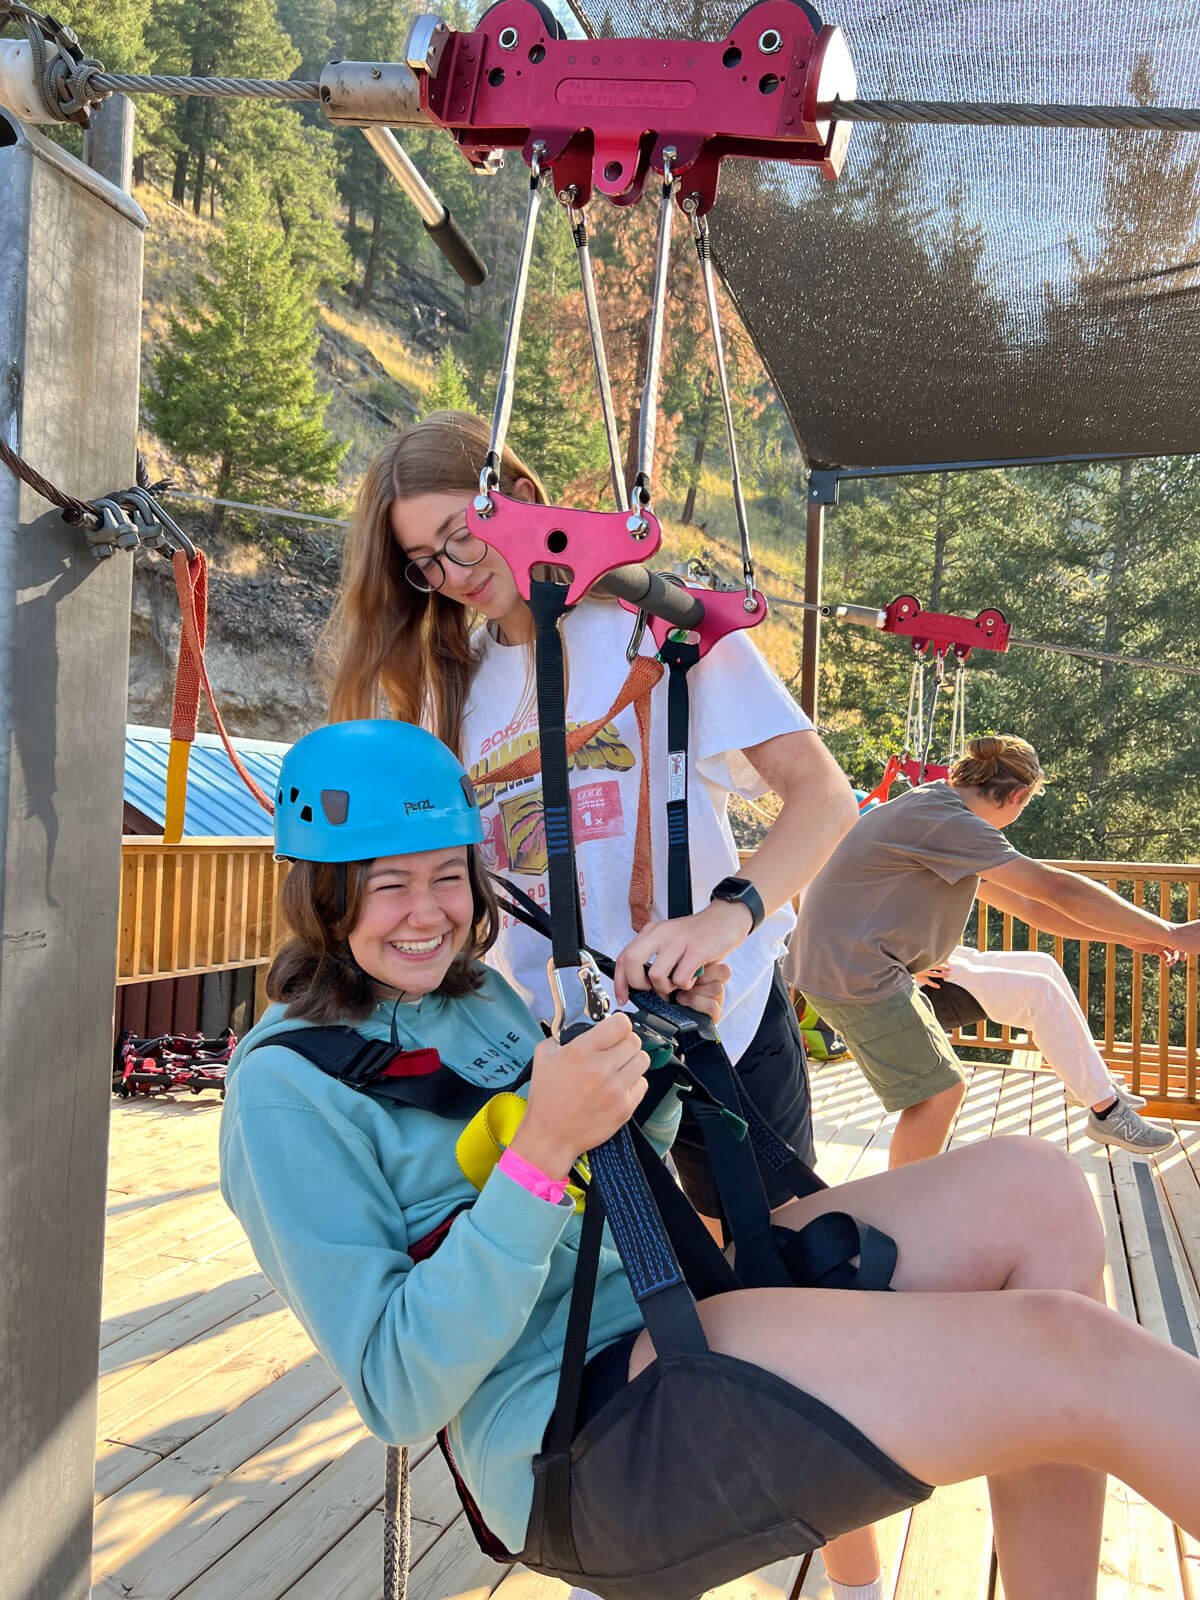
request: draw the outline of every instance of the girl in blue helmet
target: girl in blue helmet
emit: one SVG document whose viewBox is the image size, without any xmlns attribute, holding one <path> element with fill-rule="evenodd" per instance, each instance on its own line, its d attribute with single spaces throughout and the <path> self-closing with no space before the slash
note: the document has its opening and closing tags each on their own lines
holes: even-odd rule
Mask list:
<svg viewBox="0 0 1200 1600">
<path fill-rule="evenodd" d="M 445 1426 L 460 1474 L 495 1536 L 535 1567 L 566 1524 L 587 1586 L 603 1595 L 681 1598 L 740 1569 L 736 1539 L 706 1554 L 703 1578 L 661 1560 L 681 1530 L 724 1526 L 735 1495 L 799 1550 L 926 1496 L 930 1486 L 989 1473 L 999 1564 L 1009 1600 L 1081 1600 L 1095 1591 L 1105 1470 L 1116 1473 L 1193 1534 L 1200 1533 L 1200 1365 L 1100 1305 L 1103 1239 L 1085 1181 L 1069 1159 L 1040 1141 L 997 1140 L 797 1200 L 784 1215 L 791 1228 L 841 1208 L 893 1235 L 899 1252 L 890 1295 L 789 1288 L 716 1293 L 698 1306 L 711 1353 L 689 1366 L 658 1361 L 616 1251 L 601 1249 L 566 1503 L 535 1496 L 536 1465 L 554 1398 L 582 1226 L 568 1184 L 579 1158 L 626 1123 L 645 1094 L 648 1059 L 625 1013 L 562 1046 L 544 1038 L 509 985 L 478 962 L 494 930 L 494 906 L 476 861 L 482 823 L 462 767 L 430 734 L 404 724 L 356 722 L 319 730 L 285 758 L 277 798 L 277 850 L 295 860 L 282 899 L 287 938 L 268 978 L 274 1004 L 231 1062 L 221 1133 L 221 1184 L 265 1271 L 301 1320 L 373 1432 L 392 1442 L 414 1442 Z M 388 1057 L 398 1097 L 321 1068 L 303 1049 L 314 1023 Z M 640 1425 L 670 1371 L 697 1395 L 684 1438 Z M 671 1143 L 679 1105 L 670 1092 L 644 1126 L 660 1152 Z M 716 1015 L 723 971 L 710 971 L 690 999 Z M 500 1160 L 480 1162 L 478 1131 L 505 1123 Z M 1123 1406 L 1093 1404 L 1119 1372 Z M 708 1404 L 717 1376 L 727 1384 L 721 1409 Z M 633 1588 L 622 1573 L 662 1568 Z M 612 1441 L 629 1445 L 613 1472 Z"/>
</svg>

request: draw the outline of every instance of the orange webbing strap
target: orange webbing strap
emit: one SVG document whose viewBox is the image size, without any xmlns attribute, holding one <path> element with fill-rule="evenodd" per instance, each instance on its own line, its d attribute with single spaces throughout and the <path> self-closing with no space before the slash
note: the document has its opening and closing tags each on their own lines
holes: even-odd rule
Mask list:
<svg viewBox="0 0 1200 1600">
<path fill-rule="evenodd" d="M 165 807 L 164 842 L 177 843 L 182 837 L 186 806 L 187 780 L 190 750 L 196 734 L 200 691 L 203 687 L 214 722 L 232 764 L 256 800 L 268 813 L 273 814 L 273 803 L 249 773 L 232 746 L 211 689 L 204 658 L 207 621 L 207 562 L 200 550 L 191 561 L 183 551 L 175 551 L 172 562 L 181 608 L 182 626 L 173 705 Z"/>
<path fill-rule="evenodd" d="M 649 802 L 650 694 L 665 672 L 662 664 L 650 656 L 637 656 L 612 706 L 599 719 L 569 731 L 566 740 L 568 757 L 573 755 L 632 703 L 635 707 L 642 753 L 634 858 L 629 891 L 629 901 L 633 929 L 638 932 L 650 920 L 652 883 L 651 837 Z M 498 768 L 479 774 L 478 782 L 488 784 L 517 782 L 541 774 L 541 749 L 535 746 Z"/>
<path fill-rule="evenodd" d="M 891 788 L 902 769 L 902 763 L 899 757 L 893 755 L 888 758 L 882 778 L 877 786 L 859 802 L 859 812 L 863 812 L 873 801 L 887 802 Z"/>
</svg>

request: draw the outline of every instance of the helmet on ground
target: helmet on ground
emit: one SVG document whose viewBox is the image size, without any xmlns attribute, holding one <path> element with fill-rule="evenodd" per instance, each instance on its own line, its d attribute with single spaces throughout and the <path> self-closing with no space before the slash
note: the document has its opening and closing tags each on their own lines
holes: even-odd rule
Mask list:
<svg viewBox="0 0 1200 1600">
<path fill-rule="evenodd" d="M 376 719 L 335 723 L 318 729 L 297 742 L 284 757 L 277 785 L 275 819 L 276 853 L 283 858 L 325 863 L 343 863 L 480 843 L 485 833 L 470 778 L 448 748 L 425 729 L 399 721 Z"/>
</svg>

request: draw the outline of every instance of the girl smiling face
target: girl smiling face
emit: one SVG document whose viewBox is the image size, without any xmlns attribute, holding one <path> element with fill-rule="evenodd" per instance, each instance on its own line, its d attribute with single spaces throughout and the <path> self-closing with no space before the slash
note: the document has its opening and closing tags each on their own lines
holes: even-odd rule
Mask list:
<svg viewBox="0 0 1200 1600">
<path fill-rule="evenodd" d="M 375 859 L 365 873 L 359 917 L 347 941 L 358 965 L 387 993 L 418 997 L 438 989 L 456 955 L 463 949 L 472 935 L 475 910 L 465 845 L 447 849 Z"/>
<path fill-rule="evenodd" d="M 407 561 L 405 577 L 417 590 L 432 589 L 445 598 L 478 611 L 486 619 L 500 624 L 526 609 L 510 567 L 501 555 L 467 529 L 467 510 L 471 500 L 459 493 L 429 493 L 393 500 L 389 512 L 389 523 L 395 544 Z M 515 485 L 514 499 L 534 500 L 534 485 L 524 478 Z"/>
</svg>

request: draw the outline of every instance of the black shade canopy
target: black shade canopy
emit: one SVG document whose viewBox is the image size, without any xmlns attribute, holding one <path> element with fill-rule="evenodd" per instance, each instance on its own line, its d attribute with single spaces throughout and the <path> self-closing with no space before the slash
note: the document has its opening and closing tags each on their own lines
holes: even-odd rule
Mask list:
<svg viewBox="0 0 1200 1600">
<path fill-rule="evenodd" d="M 842 176 L 831 184 L 809 170 L 728 161 L 711 223 L 716 259 L 813 467 L 886 466 L 1083 454 L 1200 453 L 1200 134 L 956 127 L 856 126 Z M 863 97 L 1200 106 L 1200 15 L 1195 0 L 1134 0 L 1120 6 L 1088 0 L 828 0 L 822 16 L 847 34 Z M 736 4 L 592 0 L 590 23 L 602 34 L 721 38 L 746 7 Z"/>
</svg>

